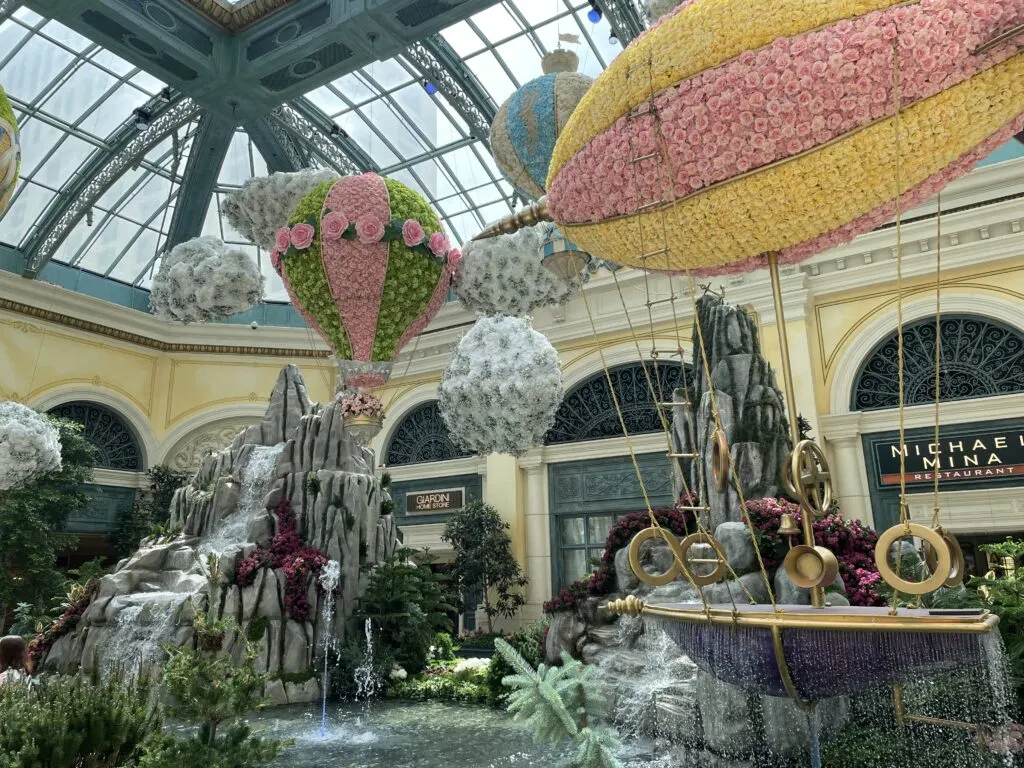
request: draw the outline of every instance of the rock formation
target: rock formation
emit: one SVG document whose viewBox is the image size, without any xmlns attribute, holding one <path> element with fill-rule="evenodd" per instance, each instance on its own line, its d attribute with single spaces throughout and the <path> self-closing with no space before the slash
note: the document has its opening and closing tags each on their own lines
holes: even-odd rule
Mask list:
<svg viewBox="0 0 1024 768">
<path fill-rule="evenodd" d="M 227 632 L 221 650 L 239 660 L 247 639 L 258 651 L 257 668 L 271 676 L 266 695 L 277 703 L 308 701 L 320 695 L 313 662 L 324 646 L 324 595 L 315 583 L 308 585 L 308 619 L 296 620 L 286 611 L 286 575 L 282 568 L 259 567 L 250 586 L 239 586 L 233 576 L 240 563 L 260 547 L 267 548 L 282 526 L 275 510 L 283 499 L 291 503 L 301 541 L 341 564 L 342 575 L 337 591 L 332 633 L 338 641 L 353 629 L 350 618 L 368 577 L 367 567 L 395 553 L 399 534 L 392 517 L 379 514 L 387 493 L 373 473 L 374 456 L 345 431 L 339 409 L 333 402 L 325 407 L 309 402 L 301 375 L 295 366 L 286 366 L 279 375 L 263 422 L 243 430 L 226 450 L 206 456 L 192 480 L 175 493 L 170 510 L 171 529 L 179 534 L 148 541 L 101 580 L 97 592 L 74 629 L 54 641 L 43 663 L 48 668 L 89 671 L 123 665 L 131 672 L 145 671 L 158 659 L 160 643 L 194 643 L 193 621 L 198 612 L 206 612 L 211 620 L 231 619 L 239 629 Z"/>
<path fill-rule="evenodd" d="M 598 667 L 608 687 L 618 726 L 631 736 L 667 738 L 674 744 L 681 763 L 721 768 L 746 768 L 753 756 L 771 753 L 786 758 L 807 755 L 807 716 L 788 699 L 749 695 L 698 669 L 662 631 L 639 620 L 613 617 L 600 606 L 629 593 L 651 602 L 701 602 L 698 594 L 684 577 L 654 590 L 640 582 L 630 569 L 626 547 L 615 558 L 616 594 L 584 600 L 576 610 L 554 614 L 548 635 L 546 655 L 553 663 L 564 650 Z M 779 495 L 780 471 L 791 447 L 783 399 L 770 364 L 762 357 L 756 326 L 744 310 L 707 294 L 698 301 L 698 319 L 704 343 L 694 328 L 694 383 L 689 390 L 676 390 L 671 438 L 675 452 L 699 454 L 695 460 L 682 462 L 680 490 L 696 493 L 708 508 L 701 521 L 720 543 L 731 569 L 724 579 L 703 589 L 708 603 L 768 602 L 769 582 L 778 602 L 810 604 L 809 593 L 790 582 L 783 571 L 762 573 L 734 483 L 721 490 L 715 486 L 712 470 L 712 434 L 719 426 L 725 434 L 736 479 L 745 500 Z M 653 539 L 642 546 L 641 559 L 650 573 L 662 573 L 672 565 L 673 555 L 665 544 Z M 826 736 L 845 721 L 846 700 L 822 701 L 818 709 Z M 838 578 L 829 600 L 845 602 L 842 579 Z M 690 557 L 712 557 L 711 547 L 697 545 Z"/>
</svg>

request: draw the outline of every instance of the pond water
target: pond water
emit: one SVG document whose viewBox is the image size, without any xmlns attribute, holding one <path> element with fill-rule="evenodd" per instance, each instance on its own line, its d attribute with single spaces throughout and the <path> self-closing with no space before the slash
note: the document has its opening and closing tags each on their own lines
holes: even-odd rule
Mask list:
<svg viewBox="0 0 1024 768">
<path fill-rule="evenodd" d="M 265 711 L 251 718 L 252 725 L 266 730 L 269 737 L 293 739 L 296 745 L 284 751 L 273 765 L 309 768 L 426 768 L 436 766 L 446 768 L 500 768 L 549 764 L 556 755 L 550 748 L 535 745 L 527 732 L 504 713 L 488 708 L 429 702 L 379 702 L 366 709 L 358 705 L 337 705 L 329 707 L 326 735 L 320 736 L 320 710 L 305 706 L 280 707 Z"/>
<path fill-rule="evenodd" d="M 536 745 L 527 731 L 503 712 L 483 706 L 471 706 L 433 702 L 376 702 L 369 708 L 354 704 L 329 705 L 326 735 L 321 736 L 319 706 L 294 706 L 269 709 L 252 717 L 252 725 L 271 737 L 295 740 L 295 745 L 282 753 L 273 765 L 291 768 L 427 768 L 500 768 L 555 765 L 560 754 L 549 746 Z M 627 749 L 626 764 L 631 768 L 665 766 L 663 762 L 653 761 L 636 744 Z"/>
</svg>

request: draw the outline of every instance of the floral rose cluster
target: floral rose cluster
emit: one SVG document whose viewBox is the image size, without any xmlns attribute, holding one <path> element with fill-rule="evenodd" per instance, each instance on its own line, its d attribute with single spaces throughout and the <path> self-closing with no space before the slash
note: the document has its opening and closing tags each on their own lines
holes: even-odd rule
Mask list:
<svg viewBox="0 0 1024 768">
<path fill-rule="evenodd" d="M 439 405 L 442 417 L 454 440 L 463 448 L 485 454 L 494 452 L 519 455 L 540 444 L 552 425 L 563 394 L 563 380 L 557 352 L 543 335 L 532 329 L 526 320 L 502 316 L 480 318 L 463 338 L 456 349 L 439 386 Z"/>
<path fill-rule="evenodd" d="M 264 279 L 253 259 L 244 251 L 230 248 L 218 238 L 207 236 L 192 239 L 176 246 L 162 259 L 159 271 L 153 282 L 150 300 L 153 314 L 164 320 L 188 323 L 221 320 L 248 310 L 263 298 Z"/>
<path fill-rule="evenodd" d="M 314 216 L 289 226 L 280 227 L 275 233 L 271 256 L 275 269 L 280 270 L 281 259 L 309 249 L 317 235 L 317 223 L 320 228 L 319 233 L 322 241 L 350 240 L 365 245 L 370 245 L 384 241 L 399 240 L 407 247 L 438 260 L 448 260 L 457 264 L 461 256 L 442 232 L 427 235 L 421 223 L 415 219 L 404 219 L 395 218 L 385 221 L 372 214 L 364 214 L 351 221 L 342 211 L 326 211 L 319 220 Z"/>
<path fill-rule="evenodd" d="M 341 413 L 343 417 L 352 416 L 366 416 L 384 419 L 384 407 L 382 401 L 372 393 L 361 390 L 344 392 L 339 399 Z"/>
<path fill-rule="evenodd" d="M 278 531 L 274 536 L 269 549 L 260 547 L 247 557 L 242 559 L 235 571 L 235 582 L 240 587 L 247 587 L 253 583 L 259 570 L 263 568 L 283 569 L 285 577 L 284 609 L 289 617 L 298 621 L 307 621 L 311 615 L 308 594 L 309 585 L 316 581 L 322 569 L 326 566 L 328 559 L 324 553 L 307 545 L 299 533 L 295 512 L 287 500 L 282 500 L 274 510 Z"/>
<path fill-rule="evenodd" d="M 331 170 L 304 169 L 293 173 L 278 172 L 264 177 L 255 177 L 246 181 L 242 188 L 226 195 L 222 202 L 221 210 L 232 227 L 250 242 L 267 251 L 273 249 L 276 231 L 285 223 L 300 200 L 319 184 L 338 178 L 337 174 Z"/>
<path fill-rule="evenodd" d="M 849 520 L 836 513 L 830 513 L 813 521 L 813 530 L 816 544 L 827 548 L 836 554 L 840 567 L 840 572 L 851 606 L 876 606 L 886 604 L 880 589 L 883 585 L 875 563 L 874 553 L 879 534 L 858 520 Z M 798 505 L 781 498 L 764 498 L 746 501 L 745 512 L 757 532 L 760 551 L 766 568 L 771 569 L 780 566 L 788 550 L 788 544 L 778 532 L 782 514 L 791 514 L 798 527 L 802 525 L 802 514 Z"/>
<path fill-rule="evenodd" d="M 524 316 L 541 307 L 563 304 L 580 289 L 580 281 L 564 281 L 542 265 L 543 241 L 546 224 L 541 224 L 512 234 L 467 243 L 455 277 L 455 293 L 467 309 L 484 315 L 503 314 L 513 316 Z"/>
<path fill-rule="evenodd" d="M 11 401 L 0 403 L 0 491 L 11 490 L 42 474 L 61 469 L 61 446 L 58 431 L 40 414 L 24 405 Z"/>
</svg>

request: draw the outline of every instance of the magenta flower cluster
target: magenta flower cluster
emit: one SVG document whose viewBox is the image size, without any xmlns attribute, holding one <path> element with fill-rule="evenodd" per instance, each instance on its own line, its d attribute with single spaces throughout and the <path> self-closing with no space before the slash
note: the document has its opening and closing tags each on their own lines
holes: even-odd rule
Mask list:
<svg viewBox="0 0 1024 768">
<path fill-rule="evenodd" d="M 274 510 L 278 528 L 269 548 L 259 548 L 240 562 L 235 572 L 235 582 L 240 587 L 250 586 L 261 568 L 283 569 L 285 577 L 284 607 L 287 616 L 298 621 L 306 621 L 312 616 L 307 591 L 329 559 L 319 550 L 308 546 L 300 536 L 295 512 L 288 500 L 282 500 Z"/>
<path fill-rule="evenodd" d="M 545 613 L 569 610 L 575 610 L 579 603 L 592 596 L 604 596 L 614 591 L 616 585 L 615 558 L 618 551 L 628 545 L 636 534 L 650 526 L 650 517 L 647 511 L 627 514 L 617 520 L 609 532 L 601 559 L 595 571 L 589 576 L 576 581 L 564 588 L 542 607 Z M 660 508 L 653 510 L 659 525 L 680 537 L 695 529 L 692 514 L 677 507 L 693 506 L 693 497 L 684 495 L 680 500 L 676 508 Z"/>
<path fill-rule="evenodd" d="M 54 643 L 60 638 L 72 631 L 76 626 L 99 588 L 99 579 L 93 579 L 89 583 L 80 597 L 67 605 L 63 614 L 48 628 L 34 638 L 28 646 L 28 655 L 33 671 L 38 670 L 39 665 L 45 658 Z"/>
<path fill-rule="evenodd" d="M 881 579 L 875 564 L 874 553 L 879 534 L 858 520 L 849 520 L 836 513 L 830 513 L 812 522 L 816 545 L 827 547 L 836 554 L 847 595 L 853 606 L 873 606 L 884 605 L 886 601 L 880 591 Z M 757 532 L 760 551 L 766 568 L 773 569 L 781 565 L 789 546 L 778 532 L 782 514 L 789 513 L 798 526 L 802 526 L 802 515 L 799 506 L 785 499 L 765 498 L 746 501 L 745 508 L 747 515 Z"/>
</svg>

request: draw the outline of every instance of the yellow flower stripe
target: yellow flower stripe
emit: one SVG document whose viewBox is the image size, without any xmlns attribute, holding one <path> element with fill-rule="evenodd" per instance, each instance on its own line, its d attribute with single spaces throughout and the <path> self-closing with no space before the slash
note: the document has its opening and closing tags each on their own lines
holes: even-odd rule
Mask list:
<svg viewBox="0 0 1024 768">
<path fill-rule="evenodd" d="M 708 269 L 727 265 L 797 244 L 834 230 L 893 199 L 896 150 L 892 117 L 854 133 L 819 150 L 678 201 L 666 211 L 667 243 L 671 250 L 670 270 Z M 901 112 L 901 180 L 904 192 L 950 165 L 957 159 L 1024 112 L 1024 53 L 1010 59 L 928 99 L 916 103 Z M 643 247 L 650 251 L 665 247 L 666 234 L 661 211 L 654 210 L 590 225 L 564 225 L 566 236 L 596 257 L 642 268 L 640 226 L 643 230 Z"/>
<path fill-rule="evenodd" d="M 547 187 L 560 169 L 598 134 L 612 126 L 618 118 L 646 101 L 650 96 L 733 58 L 748 50 L 756 50 L 781 37 L 789 37 L 848 18 L 852 18 L 900 4 L 906 0 L 699 0 L 625 49 L 596 81 L 581 101 L 558 139 L 550 166 Z"/>
</svg>

